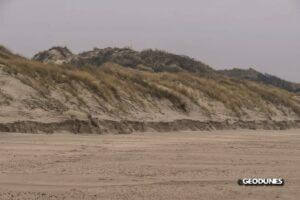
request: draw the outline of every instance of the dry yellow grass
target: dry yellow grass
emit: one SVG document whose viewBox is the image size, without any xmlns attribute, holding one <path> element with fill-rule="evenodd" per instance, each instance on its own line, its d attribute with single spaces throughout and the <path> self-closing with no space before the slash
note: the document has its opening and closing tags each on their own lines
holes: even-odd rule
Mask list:
<svg viewBox="0 0 300 200">
<path fill-rule="evenodd" d="M 213 101 L 220 102 L 238 116 L 243 115 L 243 108 L 256 109 L 265 113 L 270 112 L 267 105 L 271 104 L 288 107 L 300 116 L 300 104 L 299 99 L 294 98 L 293 94 L 281 89 L 252 82 L 233 79 L 220 76 L 213 79 L 208 77 L 202 77 L 185 72 L 171 73 L 166 72 L 160 73 L 156 73 L 131 69 L 127 68 L 111 63 L 106 63 L 100 67 L 91 67 L 78 68 L 68 65 L 63 65 L 45 64 L 38 62 L 28 60 L 19 56 L 13 56 L 4 51 L 0 51 L 0 63 L 5 71 L 19 78 L 26 84 L 31 86 L 42 93 L 43 96 L 47 96 L 48 90 L 55 87 L 59 84 L 63 84 L 67 85 L 68 91 L 79 99 L 84 105 L 84 100 L 79 98 L 77 94 L 78 92 L 74 86 L 74 82 L 81 84 L 96 94 L 103 101 L 117 105 L 126 112 L 126 104 L 122 99 L 122 94 L 127 94 L 132 102 L 143 106 L 146 101 L 165 99 L 168 100 L 173 104 L 174 108 L 184 112 L 188 112 L 187 104 L 191 103 L 200 106 L 199 101 L 202 98 L 207 98 Z M 209 112 L 208 108 L 203 107 L 207 112 Z"/>
</svg>

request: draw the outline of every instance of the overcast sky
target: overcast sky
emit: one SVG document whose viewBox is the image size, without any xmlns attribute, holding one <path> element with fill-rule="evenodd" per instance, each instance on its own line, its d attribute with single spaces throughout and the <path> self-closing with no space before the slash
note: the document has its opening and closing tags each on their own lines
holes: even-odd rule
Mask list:
<svg viewBox="0 0 300 200">
<path fill-rule="evenodd" d="M 235 67 L 246 68 L 253 67 L 262 72 L 267 72 L 289 80 L 300 82 L 300 0 L 184 0 L 84 0 L 0 0 L 0 44 L 5 45 L 14 51 L 30 57 L 38 51 L 47 49 L 55 45 L 69 46 L 75 53 L 97 47 L 102 48 L 110 46 L 130 46 L 135 49 L 156 48 L 179 54 L 185 54 L 200 60 L 218 69 Z"/>
</svg>

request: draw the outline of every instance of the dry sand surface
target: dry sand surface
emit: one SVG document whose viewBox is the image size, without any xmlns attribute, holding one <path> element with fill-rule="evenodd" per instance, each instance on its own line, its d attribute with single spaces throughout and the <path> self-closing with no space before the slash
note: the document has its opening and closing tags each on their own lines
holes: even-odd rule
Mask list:
<svg viewBox="0 0 300 200">
<path fill-rule="evenodd" d="M 130 200 L 151 199 L 173 200 L 202 199 L 252 199 L 273 199 L 300 199 L 300 130 L 290 130 L 286 131 L 222 131 L 212 132 L 138 133 L 130 135 L 106 135 L 102 136 L 62 134 L 46 135 L 32 135 L 0 133 L 0 199 L 18 199 L 22 200 L 31 199 L 126 199 Z M 237 185 L 237 179 L 243 177 L 281 177 L 286 179 L 286 185 L 282 187 L 246 187 Z"/>
</svg>

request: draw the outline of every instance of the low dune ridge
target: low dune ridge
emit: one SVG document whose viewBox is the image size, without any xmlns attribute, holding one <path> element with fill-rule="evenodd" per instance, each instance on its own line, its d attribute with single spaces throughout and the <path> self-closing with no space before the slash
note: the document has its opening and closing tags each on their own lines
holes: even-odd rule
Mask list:
<svg viewBox="0 0 300 200">
<path fill-rule="evenodd" d="M 110 133 L 129 133 L 137 131 L 161 130 L 165 131 L 180 130 L 211 130 L 244 128 L 249 129 L 283 129 L 299 127 L 300 105 L 299 94 L 268 84 L 257 81 L 226 76 L 201 62 L 185 56 L 176 55 L 156 50 L 148 50 L 137 52 L 128 48 L 121 49 L 117 48 L 97 49 L 76 55 L 66 48 L 56 47 L 36 55 L 34 61 L 15 54 L 1 46 L 0 51 L 0 78 L 1 84 L 0 97 L 0 131 L 13 132 L 51 132 L 66 130 L 78 133 Z"/>
</svg>

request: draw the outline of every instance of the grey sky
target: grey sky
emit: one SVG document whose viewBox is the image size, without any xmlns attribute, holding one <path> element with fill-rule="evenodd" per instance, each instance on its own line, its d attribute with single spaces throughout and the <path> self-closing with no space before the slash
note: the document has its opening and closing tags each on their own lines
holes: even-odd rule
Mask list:
<svg viewBox="0 0 300 200">
<path fill-rule="evenodd" d="M 0 0 L 0 42 L 13 50 L 26 56 L 31 56 L 38 51 L 47 49 L 52 46 L 57 45 L 69 46 L 74 52 L 88 50 L 94 47 L 121 46 L 130 46 L 136 49 L 155 48 L 167 50 L 179 54 L 185 54 L 205 62 L 217 69 L 235 67 L 246 68 L 254 66 L 258 70 L 276 75 L 289 80 L 300 82 L 300 0 L 253 0 L 249 1 L 239 0 L 154 0 L 150 1 L 142 0 L 24 0 Z"/>
</svg>

